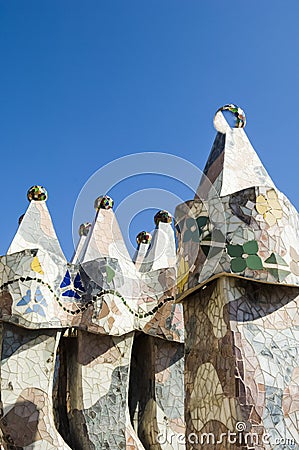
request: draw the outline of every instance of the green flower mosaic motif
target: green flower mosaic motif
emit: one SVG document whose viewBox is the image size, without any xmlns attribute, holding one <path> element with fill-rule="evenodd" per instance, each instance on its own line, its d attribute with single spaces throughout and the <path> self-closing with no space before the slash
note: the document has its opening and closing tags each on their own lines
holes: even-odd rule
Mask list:
<svg viewBox="0 0 299 450">
<path fill-rule="evenodd" d="M 204 216 L 199 216 L 197 219 L 189 218 L 186 219 L 186 229 L 183 236 L 183 242 L 194 241 L 192 242 L 199 243 L 200 240 L 203 232 L 203 229 L 206 225 L 208 221 L 208 217 Z"/>
<path fill-rule="evenodd" d="M 228 254 L 232 257 L 231 264 L 231 268 L 232 272 L 237 273 L 243 272 L 247 268 L 254 270 L 262 270 L 263 266 L 261 258 L 257 255 L 258 249 L 258 245 L 257 241 L 253 240 L 242 245 L 236 244 L 238 245 L 227 244 L 227 250 Z"/>
</svg>

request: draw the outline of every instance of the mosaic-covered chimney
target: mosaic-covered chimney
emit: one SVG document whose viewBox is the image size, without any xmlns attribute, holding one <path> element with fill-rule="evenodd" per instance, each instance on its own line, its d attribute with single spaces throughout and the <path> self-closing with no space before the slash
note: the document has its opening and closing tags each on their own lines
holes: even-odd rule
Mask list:
<svg viewBox="0 0 299 450">
<path fill-rule="evenodd" d="M 213 448 L 297 449 L 299 441 L 299 354 L 298 350 L 299 298 L 299 222 L 298 213 L 288 200 L 275 186 L 263 166 L 244 131 L 245 113 L 236 105 L 227 105 L 216 112 L 214 122 L 217 134 L 194 200 L 178 206 L 176 216 L 179 241 L 179 300 L 183 302 L 185 326 L 185 393 L 186 447 L 190 449 Z M 230 127 L 224 116 L 228 110 L 236 117 L 235 127 Z"/>
</svg>

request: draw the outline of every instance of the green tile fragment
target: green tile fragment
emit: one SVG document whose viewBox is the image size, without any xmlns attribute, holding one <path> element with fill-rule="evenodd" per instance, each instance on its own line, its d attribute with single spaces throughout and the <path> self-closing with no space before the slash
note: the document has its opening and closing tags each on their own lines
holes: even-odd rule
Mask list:
<svg viewBox="0 0 299 450">
<path fill-rule="evenodd" d="M 208 217 L 204 216 L 199 216 L 196 220 L 198 228 L 202 228 L 203 227 L 207 224 L 208 220 Z"/>
<path fill-rule="evenodd" d="M 243 247 L 244 253 L 245 253 L 249 255 L 255 255 L 258 251 L 258 245 L 257 241 L 253 240 L 248 242 L 244 244 L 243 243 Z"/>
<path fill-rule="evenodd" d="M 263 266 L 261 258 L 257 255 L 249 255 L 246 259 L 246 264 L 249 269 L 254 270 L 262 270 L 263 268 Z"/>
<path fill-rule="evenodd" d="M 228 244 L 227 247 L 228 254 L 233 257 L 241 257 L 243 253 L 243 248 L 242 246 L 238 244 L 236 245 Z"/>
<path fill-rule="evenodd" d="M 231 264 L 231 268 L 234 273 L 238 273 L 243 272 L 246 268 L 246 260 L 240 257 L 239 257 L 232 259 Z"/>
<path fill-rule="evenodd" d="M 113 279 L 115 275 L 115 272 L 110 266 L 106 266 L 107 280 L 108 283 L 110 283 Z"/>
<path fill-rule="evenodd" d="M 270 257 L 268 257 L 265 261 L 265 263 L 271 264 L 275 264 L 279 265 L 288 266 L 288 265 L 284 259 L 279 255 L 275 253 L 271 253 Z"/>
<path fill-rule="evenodd" d="M 267 270 L 269 271 L 277 281 L 282 282 L 291 272 L 289 271 L 276 268 L 268 268 Z"/>
</svg>

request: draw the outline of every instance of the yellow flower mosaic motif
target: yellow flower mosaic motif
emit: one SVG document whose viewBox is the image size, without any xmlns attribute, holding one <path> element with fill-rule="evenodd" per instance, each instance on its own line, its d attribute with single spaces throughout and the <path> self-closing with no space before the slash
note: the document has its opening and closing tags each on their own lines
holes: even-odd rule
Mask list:
<svg viewBox="0 0 299 450">
<path fill-rule="evenodd" d="M 274 226 L 278 219 L 281 219 L 283 215 L 281 206 L 278 200 L 277 192 L 273 189 L 267 191 L 267 198 L 263 195 L 259 195 L 256 200 L 256 209 L 258 213 L 262 214 L 264 219 L 269 226 Z"/>
<path fill-rule="evenodd" d="M 185 284 L 187 283 L 189 275 L 189 263 L 182 258 L 181 257 L 180 262 L 178 268 L 177 282 L 177 286 L 179 294 L 180 294 L 183 292 Z"/>
</svg>

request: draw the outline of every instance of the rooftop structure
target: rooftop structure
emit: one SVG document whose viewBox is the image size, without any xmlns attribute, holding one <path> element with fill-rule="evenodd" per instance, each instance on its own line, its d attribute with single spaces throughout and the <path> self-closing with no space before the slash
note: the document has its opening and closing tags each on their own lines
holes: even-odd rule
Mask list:
<svg viewBox="0 0 299 450">
<path fill-rule="evenodd" d="M 4 449 L 163 449 L 299 449 L 299 334 L 299 215 L 286 197 L 278 191 L 262 164 L 244 131 L 246 120 L 244 112 L 236 105 L 226 105 L 217 111 L 214 121 L 217 134 L 195 197 L 176 207 L 175 220 L 178 246 L 176 250 L 172 216 L 164 209 L 155 215 L 155 233 L 140 232 L 137 237 L 137 251 L 131 259 L 113 210 L 113 200 L 105 194 L 95 200 L 96 215 L 93 223 L 83 223 L 79 230 L 80 239 L 71 261 L 67 261 L 59 244 L 46 203 L 48 192 L 41 186 L 34 186 L 28 190 L 29 207 L 19 221 L 19 227 L 6 254 L 0 260 L 1 360 L 1 444 Z M 227 110 L 236 118 L 235 127 L 230 127 L 224 115 Z M 211 441 L 204 440 L 209 432 Z M 233 433 L 236 441 L 229 441 Z"/>
</svg>

